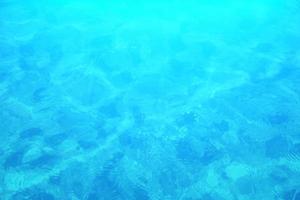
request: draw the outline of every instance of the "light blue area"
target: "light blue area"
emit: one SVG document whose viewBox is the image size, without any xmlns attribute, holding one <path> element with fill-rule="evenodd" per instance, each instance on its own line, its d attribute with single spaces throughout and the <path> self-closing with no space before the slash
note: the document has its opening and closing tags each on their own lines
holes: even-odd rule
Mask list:
<svg viewBox="0 0 300 200">
<path fill-rule="evenodd" d="M 0 200 L 300 200 L 300 3 L 296 0 L 189 0 L 185 1 L 173 0 L 105 0 L 27 0 L 0 0 Z"/>
</svg>

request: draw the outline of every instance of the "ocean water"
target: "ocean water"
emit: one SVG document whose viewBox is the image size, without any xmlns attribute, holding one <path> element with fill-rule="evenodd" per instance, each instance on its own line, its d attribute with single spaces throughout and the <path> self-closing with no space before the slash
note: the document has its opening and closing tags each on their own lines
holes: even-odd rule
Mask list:
<svg viewBox="0 0 300 200">
<path fill-rule="evenodd" d="M 300 200 L 300 0 L 107 0 L 0 0 L 0 200 Z"/>
</svg>

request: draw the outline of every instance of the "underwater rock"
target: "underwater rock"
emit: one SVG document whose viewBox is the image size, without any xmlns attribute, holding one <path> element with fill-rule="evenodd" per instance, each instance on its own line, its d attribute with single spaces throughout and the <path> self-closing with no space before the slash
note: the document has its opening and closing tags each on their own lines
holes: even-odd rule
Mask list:
<svg viewBox="0 0 300 200">
<path fill-rule="evenodd" d="M 98 146 L 97 142 L 93 141 L 85 140 L 79 140 L 78 143 L 81 148 L 85 150 L 90 150 L 96 148 Z"/>
<path fill-rule="evenodd" d="M 112 79 L 112 83 L 119 88 L 123 88 L 125 89 L 129 87 L 127 86 L 131 86 L 130 85 L 134 80 L 133 76 L 132 76 L 131 72 L 125 71 L 118 73 L 113 76 Z"/>
<path fill-rule="evenodd" d="M 201 164 L 202 153 L 200 147 L 198 150 L 192 143 L 192 142 L 186 139 L 179 141 L 177 145 L 176 146 L 176 150 L 177 158 L 183 162 L 184 163 L 194 165 Z"/>
<path fill-rule="evenodd" d="M 135 189 L 134 190 L 133 195 L 134 193 L 134 199 L 137 200 L 150 200 L 150 198 L 147 191 L 144 189 L 140 187 L 139 187 Z"/>
<path fill-rule="evenodd" d="M 274 183 L 278 184 L 282 184 L 288 181 L 290 177 L 291 173 L 290 169 L 286 166 L 282 165 L 283 166 L 277 166 L 273 169 L 271 171 L 269 175 L 269 176 L 272 180 Z"/>
<path fill-rule="evenodd" d="M 64 91 L 64 95 L 68 96 L 73 99 L 76 103 L 86 106 L 91 106 L 98 105 L 104 101 L 104 100 L 110 96 L 111 92 L 109 86 L 106 82 L 104 82 L 102 77 L 96 73 L 89 73 L 83 70 L 82 71 L 78 70 L 77 71 L 69 73 L 62 83 L 61 87 L 62 87 Z"/>
<path fill-rule="evenodd" d="M 20 68 L 26 71 L 27 70 L 52 70 L 62 58 L 62 48 L 59 42 L 57 42 L 56 38 L 50 34 L 48 33 L 50 32 L 44 31 L 46 32 L 41 32 L 37 34 L 29 41 L 25 42 L 25 44 L 20 45 L 19 50 L 20 56 L 19 60 L 19 64 Z M 48 42 L 48 40 L 52 40 L 52 42 Z"/>
<path fill-rule="evenodd" d="M 221 158 L 222 157 L 222 153 L 214 146 L 210 144 L 209 144 L 204 148 L 204 152 L 202 156 L 201 155 L 201 160 L 202 164 L 207 165 L 208 165 L 213 162 Z"/>
<path fill-rule="evenodd" d="M 119 140 L 120 144 L 125 147 L 129 147 L 129 148 L 137 150 L 137 149 L 141 149 L 141 148 L 145 147 L 146 143 L 145 138 L 144 138 L 141 136 L 137 136 L 129 131 L 127 131 L 120 135 Z M 133 132 L 136 130 L 132 130 Z"/>
<path fill-rule="evenodd" d="M 118 107 L 115 102 L 111 102 L 109 103 L 104 105 L 100 107 L 98 111 L 99 111 L 99 115 L 101 116 L 102 115 L 106 117 L 107 118 L 113 118 L 120 117 L 121 114 L 120 113 L 118 109 Z"/>
<path fill-rule="evenodd" d="M 114 176 L 113 171 L 113 169 L 108 169 L 107 167 L 100 175 L 96 176 L 93 182 L 93 185 L 91 193 L 89 194 L 87 199 L 89 200 L 93 200 L 95 199 L 99 200 L 116 199 L 124 199 L 122 190 L 120 187 L 121 183 L 118 182 Z"/>
<path fill-rule="evenodd" d="M 48 183 L 54 185 L 60 185 L 62 181 L 60 176 L 59 175 L 56 175 L 49 177 Z"/>
<path fill-rule="evenodd" d="M 38 192 L 40 193 L 36 193 L 31 196 L 30 197 L 31 200 L 55 200 L 55 197 L 49 193 L 43 192 Z"/>
<path fill-rule="evenodd" d="M 195 124 L 197 121 L 197 115 L 193 112 L 189 112 L 185 113 L 181 115 L 177 118 L 176 123 L 179 127 L 189 127 L 195 125 Z"/>
<path fill-rule="evenodd" d="M 294 144 L 291 148 L 291 152 L 297 155 L 300 155 L 300 143 L 298 143 Z"/>
<path fill-rule="evenodd" d="M 4 163 L 4 168 L 9 169 L 9 168 L 13 168 L 22 166 L 23 162 L 23 158 L 26 152 L 24 149 L 20 149 L 22 150 L 19 150 L 10 154 L 9 155 L 5 160 Z"/>
<path fill-rule="evenodd" d="M 177 189 L 181 188 L 185 188 L 189 187 L 192 183 L 191 178 L 185 173 L 179 173 L 180 170 L 175 167 L 170 165 L 161 172 L 160 171 L 159 176 L 158 178 L 160 186 L 165 195 L 169 195 L 174 196 L 176 193 Z"/>
<path fill-rule="evenodd" d="M 0 39 L 0 62 L 4 61 L 5 62 L 13 60 L 17 58 L 17 54 L 18 55 L 16 46 L 12 43 L 7 42 Z"/>
<path fill-rule="evenodd" d="M 282 195 L 280 196 L 285 200 L 300 200 L 300 197 L 298 194 L 297 196 L 297 190 L 295 189 L 291 189 L 293 190 L 284 191 Z M 298 195 L 299 197 L 297 197 Z"/>
<path fill-rule="evenodd" d="M 289 150 L 289 143 L 286 137 L 282 136 L 278 135 L 280 136 L 274 136 L 274 137 L 270 139 L 265 142 L 265 153 L 267 157 L 274 158 L 278 158 L 283 156 L 287 154 Z"/>
<path fill-rule="evenodd" d="M 274 114 L 267 116 L 267 120 L 271 125 L 278 126 L 286 123 L 290 121 L 288 120 L 290 120 L 288 115 L 283 113 L 278 113 Z"/>
<path fill-rule="evenodd" d="M 229 123 L 227 121 L 223 120 L 222 121 L 213 123 L 213 127 L 218 131 L 222 133 L 229 131 Z"/>
<path fill-rule="evenodd" d="M 177 158 L 186 164 L 195 165 L 208 165 L 222 157 L 222 153 L 213 145 L 208 142 L 207 143 L 203 143 L 197 142 L 192 138 L 187 139 L 187 138 L 178 142 L 176 146 L 176 150 Z"/>
<path fill-rule="evenodd" d="M 69 130 L 73 129 L 75 127 L 89 127 L 90 123 L 91 125 L 93 121 L 93 119 L 88 113 L 82 112 L 68 108 L 61 108 L 56 114 L 56 120 L 59 125 L 64 129 Z"/>
<path fill-rule="evenodd" d="M 212 197 L 213 196 L 208 193 L 204 193 L 206 194 L 203 194 L 199 200 L 214 200 L 214 198 Z"/>
<path fill-rule="evenodd" d="M 0 70 L 0 83 L 2 83 L 9 77 L 9 73 L 7 72 L 1 72 Z"/>
<path fill-rule="evenodd" d="M 168 92 L 168 84 L 166 80 L 161 78 L 159 79 L 156 78 L 155 75 L 150 75 L 152 76 L 146 76 L 142 79 L 138 80 L 134 86 L 134 94 L 132 95 L 136 95 L 138 97 L 151 98 L 149 99 L 155 98 L 159 98 L 162 96 L 166 95 Z"/>
<path fill-rule="evenodd" d="M 95 125 L 96 133 L 97 137 L 96 135 L 97 139 L 102 140 L 106 139 L 111 133 L 111 132 L 106 129 L 102 123 L 104 122 L 100 122 L 100 123 Z"/>
<path fill-rule="evenodd" d="M 101 200 L 101 195 L 96 192 L 92 192 L 88 194 L 87 199 L 88 200 L 93 200 L 97 199 Z"/>
<path fill-rule="evenodd" d="M 59 145 L 65 141 L 65 140 L 69 138 L 69 134 L 62 132 L 64 133 L 59 133 L 45 137 L 44 139 L 45 143 L 51 147 L 55 147 Z"/>
<path fill-rule="evenodd" d="M 192 77 L 189 76 L 194 76 L 195 69 L 193 65 L 194 64 L 188 63 L 190 62 L 183 61 L 176 59 L 171 59 L 168 64 L 169 64 L 169 70 L 167 75 L 169 79 L 173 82 L 177 84 L 179 83 L 186 84 L 188 80 Z M 182 87 L 179 85 L 175 85 L 179 87 L 177 88 Z"/>
<path fill-rule="evenodd" d="M 21 132 L 20 135 L 20 139 L 30 139 L 37 136 L 41 136 L 43 134 L 43 130 L 41 128 L 37 127 L 33 127 L 33 128 L 26 129 Z"/>
<path fill-rule="evenodd" d="M 41 189 L 30 188 L 32 189 L 23 190 L 25 191 L 18 192 L 12 196 L 11 200 L 56 200 L 56 199 L 52 194 L 39 190 Z"/>
<path fill-rule="evenodd" d="M 46 94 L 45 94 L 47 90 L 47 88 L 46 87 L 42 87 L 37 89 L 33 92 L 32 99 L 34 103 L 38 103 L 42 101 L 46 98 Z"/>
<path fill-rule="evenodd" d="M 140 126 L 143 125 L 146 119 L 146 117 L 144 113 L 143 113 L 139 107 L 135 106 L 134 105 L 131 109 L 131 112 L 133 116 L 134 120 L 136 126 Z"/>
<path fill-rule="evenodd" d="M 298 191 L 295 195 L 293 200 L 300 200 L 300 192 Z"/>
<path fill-rule="evenodd" d="M 254 179 L 250 176 L 245 176 L 238 178 L 235 183 L 235 186 L 238 190 L 240 194 L 245 195 L 249 195 L 255 193 L 256 189 Z"/>
<path fill-rule="evenodd" d="M 27 162 L 26 163 L 26 167 L 31 168 L 29 169 L 44 168 L 50 168 L 50 169 L 59 161 L 59 157 L 56 155 L 45 153 L 34 159 Z"/>
</svg>

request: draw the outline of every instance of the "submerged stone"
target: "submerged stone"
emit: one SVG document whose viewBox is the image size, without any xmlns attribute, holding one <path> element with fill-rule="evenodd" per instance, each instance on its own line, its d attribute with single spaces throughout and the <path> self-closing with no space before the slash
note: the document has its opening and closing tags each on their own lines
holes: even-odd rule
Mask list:
<svg viewBox="0 0 300 200">
<path fill-rule="evenodd" d="M 278 158 L 283 156 L 287 154 L 289 150 L 289 143 L 286 137 L 282 136 L 274 136 L 274 137 L 270 139 L 265 142 L 265 152 L 267 157 L 274 158 Z"/>
</svg>

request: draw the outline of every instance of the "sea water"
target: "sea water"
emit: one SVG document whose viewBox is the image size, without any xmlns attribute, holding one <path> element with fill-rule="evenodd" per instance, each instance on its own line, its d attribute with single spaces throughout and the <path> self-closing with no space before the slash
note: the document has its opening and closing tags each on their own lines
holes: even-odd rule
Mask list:
<svg viewBox="0 0 300 200">
<path fill-rule="evenodd" d="M 300 2 L 295 0 L 80 0 L 0 0 L 0 200 L 300 200 Z"/>
</svg>

